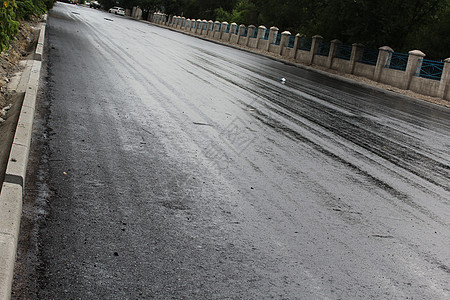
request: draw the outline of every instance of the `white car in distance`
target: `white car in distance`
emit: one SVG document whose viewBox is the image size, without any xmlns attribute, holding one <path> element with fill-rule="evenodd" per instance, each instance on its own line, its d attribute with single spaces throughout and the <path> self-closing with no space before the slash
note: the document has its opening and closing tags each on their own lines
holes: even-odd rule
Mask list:
<svg viewBox="0 0 450 300">
<path fill-rule="evenodd" d="M 110 8 L 108 12 L 111 13 L 113 13 L 117 15 L 121 15 L 123 16 L 125 15 L 125 11 L 124 8 L 118 7 L 114 7 Z"/>
</svg>

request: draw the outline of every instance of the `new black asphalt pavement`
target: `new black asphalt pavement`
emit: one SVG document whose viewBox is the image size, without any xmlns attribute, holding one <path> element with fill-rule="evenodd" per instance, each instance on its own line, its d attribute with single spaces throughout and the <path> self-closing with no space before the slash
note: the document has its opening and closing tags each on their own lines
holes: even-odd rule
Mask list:
<svg viewBox="0 0 450 300">
<path fill-rule="evenodd" d="M 450 297 L 450 183 L 450 109 L 362 87 L 256 55 L 212 43 L 134 20 L 83 7 L 58 3 L 49 14 L 47 30 L 47 74 L 36 127 L 26 197 L 23 231 L 14 291 L 14 296 L 41 299 L 346 299 L 358 298 L 423 299 L 445 299 Z"/>
</svg>

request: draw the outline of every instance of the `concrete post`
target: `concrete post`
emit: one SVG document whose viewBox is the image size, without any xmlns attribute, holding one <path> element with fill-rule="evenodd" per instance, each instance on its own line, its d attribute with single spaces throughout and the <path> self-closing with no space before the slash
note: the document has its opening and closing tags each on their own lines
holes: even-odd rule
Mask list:
<svg viewBox="0 0 450 300">
<path fill-rule="evenodd" d="M 193 25 L 191 29 L 191 32 L 196 33 L 198 29 L 198 28 L 201 24 L 201 20 L 199 19 L 193 21 Z"/>
<path fill-rule="evenodd" d="M 373 80 L 377 82 L 379 82 L 381 77 L 382 72 L 386 65 L 386 63 L 394 51 L 393 49 L 387 46 L 384 46 L 379 48 L 379 53 L 377 61 Z"/>
<path fill-rule="evenodd" d="M 259 45 L 261 40 L 264 36 L 265 33 L 267 29 L 264 25 L 260 25 L 258 28 L 258 32 L 257 39 L 256 48 L 259 49 Z"/>
<path fill-rule="evenodd" d="M 232 24 L 231 22 L 230 33 L 231 34 L 235 34 L 236 30 L 238 25 L 237 24 L 233 22 Z"/>
<path fill-rule="evenodd" d="M 247 37 L 242 37 L 243 33 L 244 34 L 246 26 L 243 24 L 242 23 L 239 27 L 238 32 L 238 37 L 236 43 L 239 44 L 239 42 L 241 39 L 245 39 Z M 248 38 L 248 34 L 247 32 L 247 36 Z"/>
<path fill-rule="evenodd" d="M 201 35 L 205 35 L 205 34 L 207 31 L 207 24 L 208 24 L 207 20 L 202 20 L 200 24 L 201 24 L 201 25 L 198 31 L 197 32 Z"/>
<path fill-rule="evenodd" d="M 258 37 L 257 35 L 258 40 L 263 38 L 266 30 L 267 28 L 265 26 L 261 25 L 258 28 Z"/>
<path fill-rule="evenodd" d="M 342 44 L 342 42 L 336 39 L 335 39 L 330 42 L 330 48 L 326 67 L 329 69 L 331 69 L 334 58 L 335 58 L 338 46 Z"/>
<path fill-rule="evenodd" d="M 211 20 L 208 21 L 207 35 L 211 37 L 215 36 L 214 35 L 214 22 Z"/>
<path fill-rule="evenodd" d="M 317 53 L 320 44 L 323 40 L 323 37 L 319 35 L 316 35 L 312 37 L 312 44 L 310 52 L 310 56 L 309 65 L 310 65 L 313 63 L 315 54 Z"/>
<path fill-rule="evenodd" d="M 249 44 L 250 38 L 252 38 L 256 29 L 256 26 L 254 25 L 249 25 L 248 28 L 247 36 L 247 40 L 245 44 L 245 46 L 248 46 Z"/>
<path fill-rule="evenodd" d="M 357 62 L 361 59 L 363 54 L 364 46 L 363 44 L 355 43 L 353 44 L 352 45 L 352 50 L 350 58 L 350 74 L 353 74 L 354 72 L 355 67 L 356 63 Z"/>
<path fill-rule="evenodd" d="M 186 19 L 187 18 L 183 17 L 182 16 L 181 21 L 180 29 L 183 29 L 184 31 L 186 24 Z"/>
<path fill-rule="evenodd" d="M 213 34 L 213 38 L 218 39 L 222 38 L 221 37 L 221 23 L 219 21 L 215 21 L 214 23 L 214 27 L 213 29 L 214 33 Z"/>
<path fill-rule="evenodd" d="M 196 29 L 195 27 L 194 33 L 202 34 L 201 33 L 203 25 L 202 27 L 202 21 L 201 19 L 197 19 L 196 24 Z"/>
<path fill-rule="evenodd" d="M 411 84 L 412 78 L 416 73 L 418 68 L 420 68 L 422 64 L 423 58 L 425 55 L 422 51 L 418 50 L 410 50 L 409 53 L 408 60 L 406 68 L 405 73 L 404 89 L 408 90 L 409 89 Z"/>
<path fill-rule="evenodd" d="M 287 46 L 287 42 L 290 36 L 291 36 L 291 32 L 287 31 L 285 31 L 281 33 L 280 48 L 279 56 L 284 54 L 284 50 Z"/>
<path fill-rule="evenodd" d="M 290 57 L 295 59 L 297 56 L 297 54 L 299 46 L 300 40 L 302 36 L 300 33 L 297 33 L 295 36 L 294 44 L 293 48 L 290 53 Z"/>
<path fill-rule="evenodd" d="M 226 33 L 226 30 L 229 24 L 229 23 L 224 21 L 223 23 L 222 21 L 221 32 L 220 38 L 221 40 L 224 36 L 224 33 Z M 229 40 L 229 36 L 228 35 L 228 39 L 224 39 L 227 40 Z"/>
<path fill-rule="evenodd" d="M 270 47 L 270 44 L 272 44 L 277 34 L 278 34 L 279 28 L 278 28 L 274 26 L 273 25 L 270 29 L 269 38 L 269 43 L 268 41 L 266 49 L 263 49 L 268 52 Z"/>
<path fill-rule="evenodd" d="M 187 18 L 189 19 L 186 19 L 186 23 L 184 29 L 185 31 L 189 31 L 191 26 L 191 19 Z"/>
<path fill-rule="evenodd" d="M 450 88 L 450 58 L 448 58 L 444 60 L 444 64 L 443 71 L 442 73 L 437 96 L 442 99 L 450 100 L 450 96 L 446 99 L 446 94 L 447 92 Z"/>
</svg>

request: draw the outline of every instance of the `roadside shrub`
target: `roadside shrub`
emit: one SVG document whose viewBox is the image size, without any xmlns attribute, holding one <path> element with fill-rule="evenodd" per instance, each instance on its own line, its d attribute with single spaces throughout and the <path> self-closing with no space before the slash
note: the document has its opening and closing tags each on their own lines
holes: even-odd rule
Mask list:
<svg viewBox="0 0 450 300">
<path fill-rule="evenodd" d="M 1 4 L 0 13 L 0 48 L 1 52 L 7 49 L 11 41 L 18 31 L 19 24 L 16 20 L 15 9 L 17 8 L 16 4 L 14 0 L 0 0 L 0 6 Z"/>
<path fill-rule="evenodd" d="M 17 7 L 17 9 L 16 14 L 18 19 L 27 20 L 28 20 L 33 16 L 35 11 L 35 7 L 32 1 L 31 0 L 27 0 L 25 1 L 16 1 Z"/>
</svg>

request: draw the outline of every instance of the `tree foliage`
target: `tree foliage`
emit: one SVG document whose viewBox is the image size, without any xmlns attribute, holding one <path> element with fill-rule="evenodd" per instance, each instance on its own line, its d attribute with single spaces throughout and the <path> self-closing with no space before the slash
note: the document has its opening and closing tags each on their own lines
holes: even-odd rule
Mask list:
<svg viewBox="0 0 450 300">
<path fill-rule="evenodd" d="M 254 25 L 276 26 L 282 30 L 290 30 L 293 34 L 302 33 L 310 36 L 318 34 L 329 40 L 338 39 L 347 44 L 361 43 L 368 47 L 378 47 L 387 45 L 400 52 L 415 49 L 423 50 L 428 56 L 444 58 L 450 56 L 450 47 L 448 34 L 450 27 L 450 0 L 300 0 L 149 0 L 120 0 L 122 5 L 128 8 L 139 6 L 147 11 L 160 11 L 168 14 L 185 16 L 189 18 L 235 22 L 239 24 Z"/>
<path fill-rule="evenodd" d="M 0 8 L 0 50 L 3 51 L 8 47 L 11 40 L 17 33 L 19 24 L 16 20 L 16 16 L 15 11 L 18 8 L 14 0 L 1 0 L 0 3 L 1 7 Z"/>
<path fill-rule="evenodd" d="M 7 49 L 10 43 L 18 31 L 19 25 L 21 20 L 27 20 L 34 16 L 39 16 L 43 14 L 52 7 L 55 1 L 53 0 L 20 0 L 16 2 L 15 0 L 0 0 L 0 53 Z"/>
</svg>

